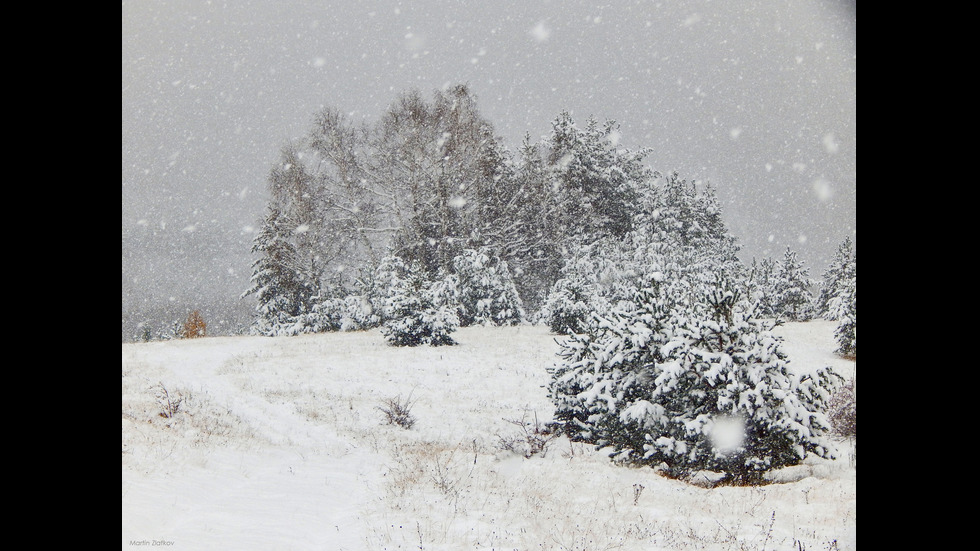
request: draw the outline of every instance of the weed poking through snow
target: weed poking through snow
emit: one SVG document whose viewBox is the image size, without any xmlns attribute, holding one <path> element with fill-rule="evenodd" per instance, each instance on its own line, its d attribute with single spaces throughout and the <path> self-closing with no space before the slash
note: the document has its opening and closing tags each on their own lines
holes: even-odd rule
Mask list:
<svg viewBox="0 0 980 551">
<path fill-rule="evenodd" d="M 545 456 L 551 441 L 557 437 L 559 433 L 549 430 L 547 426 L 540 423 L 535 412 L 533 423 L 527 420 L 527 409 L 519 420 L 504 420 L 521 428 L 521 434 L 503 436 L 498 434 L 499 444 L 501 449 L 519 454 L 526 458 L 530 458 L 535 455 Z"/>
<path fill-rule="evenodd" d="M 156 396 L 157 402 L 162 410 L 159 416 L 170 419 L 173 418 L 179 411 L 184 399 L 179 391 L 172 395 L 164 385 L 160 383 Z"/>
<path fill-rule="evenodd" d="M 408 397 L 403 400 L 400 395 L 398 397 L 385 399 L 382 405 L 377 408 L 384 413 L 387 424 L 394 424 L 402 427 L 406 429 L 411 429 L 414 425 L 417 419 L 412 415 L 411 410 L 415 403 L 411 398 L 411 392 Z"/>
</svg>

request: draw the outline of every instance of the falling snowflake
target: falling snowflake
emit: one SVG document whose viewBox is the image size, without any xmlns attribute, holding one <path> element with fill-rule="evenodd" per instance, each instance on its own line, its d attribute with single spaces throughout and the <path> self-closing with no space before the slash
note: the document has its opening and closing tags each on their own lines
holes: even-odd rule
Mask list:
<svg viewBox="0 0 980 551">
<path fill-rule="evenodd" d="M 534 39 L 538 42 L 544 42 L 548 40 L 550 36 L 551 32 L 549 28 L 543 22 L 539 22 L 535 27 L 531 29 L 530 33 Z"/>
<path fill-rule="evenodd" d="M 830 154 L 836 154 L 839 150 L 839 145 L 836 140 L 834 135 L 832 132 L 824 135 L 822 139 L 825 150 Z"/>
<path fill-rule="evenodd" d="M 812 184 L 814 192 L 816 193 L 818 200 L 825 202 L 831 199 L 833 195 L 833 189 L 830 182 L 823 179 L 817 179 Z"/>
<path fill-rule="evenodd" d="M 723 454 L 735 451 L 741 446 L 745 436 L 745 424 L 742 419 L 735 417 L 725 417 L 715 421 L 710 429 L 709 437 L 714 448 L 718 452 Z"/>
</svg>

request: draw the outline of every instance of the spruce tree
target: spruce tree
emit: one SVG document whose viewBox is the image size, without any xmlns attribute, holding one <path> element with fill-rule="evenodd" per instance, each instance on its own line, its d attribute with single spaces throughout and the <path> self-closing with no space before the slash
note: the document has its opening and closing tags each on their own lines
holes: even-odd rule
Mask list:
<svg viewBox="0 0 980 551">
<path fill-rule="evenodd" d="M 539 315 L 544 323 L 548 326 L 553 333 L 567 335 L 585 332 L 592 317 L 597 312 L 607 310 L 607 303 L 598 292 L 596 284 L 576 275 L 571 275 L 560 279 L 554 284 L 543 306 Z"/>
<path fill-rule="evenodd" d="M 738 243 L 725 227 L 713 190 L 709 187 L 700 188 L 681 179 L 675 173 L 663 178 L 659 176 L 643 187 L 634 212 L 634 229 L 622 235 L 573 240 L 569 245 L 561 280 L 552 288 L 543 313 L 553 328 L 574 326 L 576 331 L 583 331 L 586 318 L 583 310 L 631 302 L 638 291 L 657 282 L 669 281 L 679 298 L 689 302 L 709 288 L 718 276 L 740 282 L 745 276 L 745 269 L 737 257 Z"/>
<path fill-rule="evenodd" d="M 758 316 L 770 318 L 777 316 L 774 297 L 776 262 L 771 258 L 767 257 L 758 262 L 754 257 L 746 277 L 746 298 L 755 304 L 755 311 Z"/>
</svg>

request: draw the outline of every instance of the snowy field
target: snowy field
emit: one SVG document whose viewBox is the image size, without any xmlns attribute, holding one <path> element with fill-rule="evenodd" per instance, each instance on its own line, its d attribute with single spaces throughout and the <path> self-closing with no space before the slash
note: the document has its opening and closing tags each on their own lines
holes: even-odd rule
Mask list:
<svg viewBox="0 0 980 551">
<path fill-rule="evenodd" d="M 773 473 L 774 483 L 758 487 L 705 487 L 659 477 L 649 469 L 618 466 L 588 446 L 555 438 L 544 452 L 527 459 L 502 445 L 525 436 L 515 419 L 549 421 L 553 410 L 544 389 L 558 346 L 546 327 L 463 328 L 454 333 L 458 347 L 389 348 L 378 331 L 318 334 L 284 338 L 222 337 L 122 345 L 122 548 L 161 547 L 178 550 L 606 550 L 852 550 L 856 548 L 856 475 L 852 444 L 841 441 L 839 460 L 808 459 L 805 464 Z M 834 356 L 833 322 L 814 321 L 780 326 L 792 368 L 802 370 L 831 365 L 847 379 L 854 373 L 854 363 Z M 386 423 L 380 407 L 386 399 L 411 397 L 416 424 L 409 430 Z M 165 387 L 173 402 L 182 399 L 171 419 L 160 416 L 166 407 L 157 396 Z"/>
</svg>

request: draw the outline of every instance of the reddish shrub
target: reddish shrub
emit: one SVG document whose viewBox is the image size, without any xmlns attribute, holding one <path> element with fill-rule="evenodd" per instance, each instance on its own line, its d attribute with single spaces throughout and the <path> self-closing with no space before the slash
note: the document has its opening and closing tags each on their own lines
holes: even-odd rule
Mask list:
<svg viewBox="0 0 980 551">
<path fill-rule="evenodd" d="M 182 335 L 183 338 L 193 338 L 206 336 L 206 324 L 199 311 L 196 310 L 191 312 L 184 324 Z"/>
</svg>

